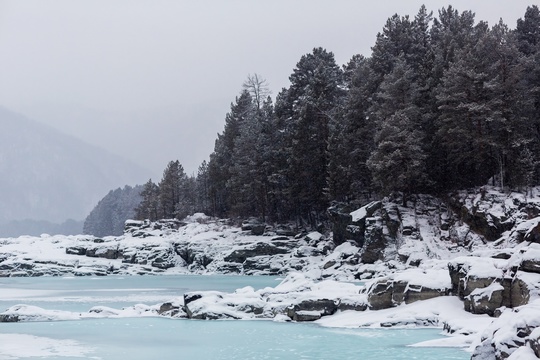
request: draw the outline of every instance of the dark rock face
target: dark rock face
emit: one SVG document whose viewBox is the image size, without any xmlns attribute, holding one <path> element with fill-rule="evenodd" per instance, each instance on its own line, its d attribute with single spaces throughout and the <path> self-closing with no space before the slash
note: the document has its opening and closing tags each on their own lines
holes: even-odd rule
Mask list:
<svg viewBox="0 0 540 360">
<path fill-rule="evenodd" d="M 318 320 L 322 316 L 330 315 L 334 314 L 338 310 L 338 306 L 334 300 L 326 299 L 318 299 L 314 300 L 306 300 L 288 308 L 287 309 L 287 316 L 288 316 L 295 321 L 311 321 Z"/>
<path fill-rule="evenodd" d="M 363 311 L 367 310 L 368 306 L 368 304 L 363 301 L 357 302 L 359 301 L 351 301 L 347 299 L 346 300 L 342 299 L 339 303 L 338 306 L 338 310 L 343 311 L 351 310 L 356 311 Z"/>
<path fill-rule="evenodd" d="M 537 225 L 532 228 L 525 234 L 524 239 L 526 241 L 528 241 L 536 243 L 540 243 L 540 221 L 538 221 Z"/>
<path fill-rule="evenodd" d="M 86 256 L 89 257 L 96 257 L 110 259 L 115 259 L 122 258 L 123 256 L 121 251 L 117 248 L 107 248 L 99 247 L 97 248 L 92 248 L 86 249 Z"/>
<path fill-rule="evenodd" d="M 352 220 L 352 216 L 350 215 L 351 209 L 347 206 L 343 204 L 338 203 L 333 205 L 329 208 L 327 212 L 332 222 L 333 240 L 336 245 L 340 245 L 349 239 L 348 234 L 347 227 L 351 224 Z M 358 235 L 354 234 L 360 239 L 360 231 L 358 231 Z"/>
<path fill-rule="evenodd" d="M 527 304 L 529 301 L 530 296 L 530 292 L 528 284 L 518 277 L 517 277 L 511 282 L 510 295 L 510 302 L 509 307 L 516 307 Z"/>
<path fill-rule="evenodd" d="M 151 260 L 151 265 L 154 267 L 161 269 L 166 269 L 174 267 L 176 264 L 175 255 L 171 248 L 167 250 L 162 252 L 155 253 L 149 260 Z"/>
<path fill-rule="evenodd" d="M 511 229 L 513 225 L 506 216 L 500 217 L 487 211 L 497 199 L 483 196 L 482 200 L 471 206 L 469 206 L 463 202 L 463 198 L 454 196 L 449 198 L 449 204 L 454 211 L 459 216 L 460 220 L 469 225 L 474 232 L 481 235 L 488 241 L 495 241 L 501 236 L 503 232 Z"/>
<path fill-rule="evenodd" d="M 238 274 L 242 273 L 243 269 L 243 265 L 238 263 L 223 263 L 218 266 L 216 270 L 221 273 Z"/>
<path fill-rule="evenodd" d="M 375 310 L 390 308 L 394 306 L 393 297 L 393 282 L 381 281 L 375 284 L 368 292 L 368 301 L 370 309 Z"/>
<path fill-rule="evenodd" d="M 384 256 L 384 250 L 386 247 L 386 239 L 383 232 L 383 224 L 381 218 L 369 218 L 367 220 L 366 229 L 364 235 L 364 242 L 361 254 L 361 262 L 367 264 L 372 264 L 379 260 L 383 260 Z"/>
<path fill-rule="evenodd" d="M 242 227 L 241 227 L 243 231 L 250 231 L 251 235 L 255 235 L 258 236 L 263 235 L 266 229 L 266 224 L 260 222 L 256 219 L 252 218 L 242 223 Z"/>
<path fill-rule="evenodd" d="M 10 314 L 6 315 L 0 315 L 0 323 L 7 322 L 7 323 L 12 322 L 19 322 L 19 319 L 18 315 L 13 315 Z"/>
<path fill-rule="evenodd" d="M 452 285 L 451 292 L 453 295 L 457 295 L 462 300 L 463 300 L 478 288 L 485 288 L 494 283 L 502 283 L 503 277 L 503 272 L 493 267 L 491 259 L 482 258 L 466 257 L 464 258 L 456 259 L 448 264 L 449 273 Z M 483 266 L 492 266 L 493 268 L 491 275 L 478 276 L 470 272 L 472 267 L 476 265 L 482 266 L 482 264 L 487 264 Z"/>
<path fill-rule="evenodd" d="M 378 281 L 367 290 L 369 307 L 373 310 L 377 310 L 389 308 L 402 304 L 402 303 L 409 304 L 417 301 L 430 299 L 436 297 L 447 295 L 449 289 L 435 289 L 402 281 L 396 281 L 383 279 Z"/>
<path fill-rule="evenodd" d="M 78 246 L 74 247 L 67 247 L 66 250 L 66 254 L 75 255 L 86 255 L 86 248 Z"/>
<path fill-rule="evenodd" d="M 531 259 L 523 260 L 520 265 L 519 268 L 521 270 L 527 272 L 537 273 L 540 274 L 540 258 L 536 259 Z"/>
<path fill-rule="evenodd" d="M 496 283 L 484 288 L 478 288 L 469 295 L 465 297 L 464 306 L 465 310 L 475 314 L 486 314 L 490 316 L 494 316 L 497 309 L 503 305 L 503 297 L 504 289 L 502 285 Z"/>
<path fill-rule="evenodd" d="M 163 303 L 160 307 L 158 311 L 159 316 L 160 315 L 165 315 L 173 317 L 176 315 L 180 312 L 180 307 L 169 302 L 167 303 Z"/>
<path fill-rule="evenodd" d="M 248 258 L 265 255 L 269 255 L 286 254 L 289 250 L 284 248 L 278 247 L 268 243 L 262 242 L 258 242 L 250 247 L 241 249 L 235 250 L 223 259 L 228 262 L 242 263 Z"/>
<path fill-rule="evenodd" d="M 404 302 L 407 304 L 413 303 L 413 302 L 426 300 L 437 297 L 447 295 L 447 289 L 436 289 L 408 284 L 408 288 L 404 293 Z"/>
<path fill-rule="evenodd" d="M 352 215 L 352 208 L 348 205 L 340 203 L 333 204 L 327 211 L 330 219 L 332 221 L 333 241 L 335 245 L 339 245 L 348 240 L 353 240 L 360 247 L 364 246 L 366 226 L 366 219 L 372 217 L 377 210 L 381 209 L 382 205 L 381 201 L 374 201 L 364 206 L 356 213 L 354 219 Z"/>
</svg>

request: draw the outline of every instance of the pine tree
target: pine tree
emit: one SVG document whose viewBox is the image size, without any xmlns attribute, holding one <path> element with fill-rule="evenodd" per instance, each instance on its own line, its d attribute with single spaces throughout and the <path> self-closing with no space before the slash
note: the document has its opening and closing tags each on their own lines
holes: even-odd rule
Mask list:
<svg viewBox="0 0 540 360">
<path fill-rule="evenodd" d="M 528 162 L 533 166 L 534 170 L 526 172 L 533 178 L 532 183 L 538 183 L 540 180 L 540 162 L 537 154 L 540 154 L 540 11 L 538 6 L 534 5 L 527 8 L 524 18 L 518 20 L 515 32 L 519 50 L 524 56 L 521 60 L 524 70 L 522 78 L 523 80 L 523 85 L 526 90 L 524 97 L 528 103 L 520 107 L 529 126 L 528 134 L 530 135 L 530 142 L 527 146 L 527 150 L 522 150 L 527 154 L 536 154 L 536 159 Z"/>
<path fill-rule="evenodd" d="M 209 214 L 211 210 L 210 204 L 209 189 L 210 186 L 209 181 L 208 168 L 208 164 L 205 159 L 201 164 L 198 169 L 196 181 L 197 207 L 198 211 Z"/>
<path fill-rule="evenodd" d="M 196 198 L 197 184 L 195 176 L 189 176 L 189 177 L 184 174 L 179 186 L 179 199 L 175 206 L 175 217 L 180 220 L 185 218 L 186 216 L 194 214 L 197 210 L 196 204 L 197 200 Z"/>
<path fill-rule="evenodd" d="M 344 68 L 345 87 L 347 91 L 342 108 L 339 110 L 331 123 L 331 127 L 328 148 L 329 163 L 328 168 L 328 190 L 329 200 L 346 201 L 357 199 L 369 199 L 372 189 L 371 173 L 367 166 L 366 162 L 374 148 L 373 140 L 374 134 L 374 126 L 368 110 L 371 104 L 372 95 L 378 85 L 375 80 L 370 65 L 370 60 L 356 54 Z"/>
<path fill-rule="evenodd" d="M 315 48 L 312 53 L 302 56 L 290 78 L 291 86 L 288 92 L 288 99 L 292 105 L 290 134 L 291 138 L 291 156 L 289 160 L 289 195 L 295 207 L 296 215 L 302 217 L 307 216 L 311 225 L 315 225 L 320 214 L 324 212 L 328 204 L 325 192 L 326 187 L 328 158 L 327 153 L 327 144 L 329 136 L 329 123 L 334 115 L 336 106 L 340 103 L 343 96 L 342 87 L 342 71 L 336 64 L 332 53 L 320 48 Z"/>
<path fill-rule="evenodd" d="M 400 110 L 387 118 L 382 124 L 375 137 L 376 149 L 369 158 L 367 163 L 372 172 L 375 184 L 379 186 L 385 194 L 397 191 L 403 192 L 403 204 L 405 207 L 408 196 L 423 188 L 421 186 L 426 184 L 427 180 L 425 165 L 426 156 L 422 148 L 423 137 L 421 133 L 415 129 L 413 123 L 405 111 Z"/>
<path fill-rule="evenodd" d="M 447 157 L 444 168 L 447 181 L 446 186 L 468 187 L 485 184 L 497 171 L 497 160 L 493 155 L 490 143 L 491 129 L 488 123 L 493 111 L 487 106 L 490 97 L 485 85 L 490 80 L 488 68 L 490 61 L 488 54 L 488 29 L 486 23 L 479 23 L 475 28 L 475 35 L 476 41 L 458 52 L 456 59 L 445 73 L 437 95 L 439 110 L 437 139 L 443 148 Z"/>
<path fill-rule="evenodd" d="M 377 76 L 379 84 L 382 81 L 384 76 L 392 72 L 396 59 L 404 54 L 407 56 L 411 55 L 413 47 L 415 47 L 413 35 L 413 25 L 408 16 L 401 17 L 397 13 L 387 20 L 382 32 L 378 33 L 375 44 L 372 48 L 371 67 L 374 73 Z"/>
<path fill-rule="evenodd" d="M 219 216 L 226 216 L 235 200 L 235 194 L 231 194 L 228 184 L 231 177 L 230 170 L 233 165 L 232 155 L 234 151 L 236 140 L 240 134 L 240 130 L 244 122 L 252 116 L 254 109 L 251 96 L 248 91 L 243 91 L 234 104 L 231 104 L 231 110 L 227 115 L 225 121 L 225 127 L 223 133 L 219 134 L 215 144 L 214 151 L 211 155 L 208 167 L 208 172 L 210 187 L 209 186 L 210 197 L 212 202 L 213 214 Z"/>
<path fill-rule="evenodd" d="M 181 190 L 187 180 L 187 177 L 182 166 L 178 160 L 169 162 L 163 174 L 163 177 L 159 184 L 159 196 L 161 211 L 161 216 L 166 219 L 174 218 L 178 215 L 177 210 L 178 204 L 183 200 L 182 197 Z"/>
<path fill-rule="evenodd" d="M 416 75 L 406 61 L 403 55 L 397 59 L 392 72 L 385 77 L 377 94 L 378 102 L 372 107 L 373 115 L 376 119 L 377 129 L 375 137 L 375 149 L 369 157 L 367 164 L 372 173 L 375 184 L 386 194 L 396 191 L 404 192 L 403 200 L 404 204 L 408 195 L 416 191 L 425 191 L 428 181 L 425 163 L 427 156 L 422 146 L 425 136 L 422 130 L 422 124 L 420 108 L 416 105 L 420 92 L 415 79 Z"/>
<path fill-rule="evenodd" d="M 289 194 L 291 179 L 291 172 L 289 169 L 292 152 L 292 144 L 293 138 L 292 134 L 293 104 L 290 89 L 283 89 L 276 97 L 275 107 L 266 109 L 265 136 L 267 143 L 267 156 L 266 161 L 268 170 L 267 175 L 269 189 L 268 196 L 268 210 L 270 218 L 280 221 L 291 220 L 294 216 L 294 207 Z"/>
<path fill-rule="evenodd" d="M 159 194 L 159 187 L 149 179 L 148 182 L 143 185 L 142 190 L 140 194 L 142 199 L 139 205 L 135 209 L 135 218 L 139 220 L 143 220 L 148 219 L 151 221 L 155 221 L 159 219 L 161 215 L 160 213 Z"/>
<path fill-rule="evenodd" d="M 515 32 L 516 32 L 519 49 L 524 55 L 531 55 L 537 52 L 540 45 L 540 11 L 537 5 L 532 5 L 527 8 L 523 19 L 518 19 Z"/>
</svg>

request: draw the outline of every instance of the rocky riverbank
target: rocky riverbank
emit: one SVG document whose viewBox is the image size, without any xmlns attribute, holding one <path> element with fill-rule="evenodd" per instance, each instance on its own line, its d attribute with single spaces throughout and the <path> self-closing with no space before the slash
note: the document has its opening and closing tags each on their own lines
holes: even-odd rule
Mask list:
<svg viewBox="0 0 540 360">
<path fill-rule="evenodd" d="M 169 302 L 138 310 L 130 309 L 129 313 L 200 319 L 250 319 L 261 318 L 292 321 L 315 321 L 328 326 L 440 326 L 469 346 L 475 359 L 494 359 L 540 357 L 538 344 L 540 316 L 537 312 L 540 290 L 540 197 L 514 193 L 503 193 L 490 188 L 453 193 L 444 199 L 418 195 L 404 207 L 400 198 L 372 202 L 356 210 L 337 205 L 328 211 L 333 223 L 333 232 L 323 233 L 286 226 L 273 226 L 252 221 L 234 227 L 226 220 L 212 219 L 200 214 L 188 218 L 183 222 L 172 220 L 153 223 L 128 221 L 124 236 L 100 238 L 88 236 L 49 236 L 0 239 L 0 276 L 31 276 L 135 274 L 205 274 L 288 275 L 280 286 L 256 291 L 250 288 L 240 289 L 233 293 L 205 292 L 188 293 Z M 2 313 L 2 321 L 19 321 L 31 318 L 36 309 L 20 306 Z M 87 316 L 120 316 L 128 311 L 95 308 Z M 363 286 L 335 281 L 365 281 Z M 426 309 L 414 304 L 426 304 L 434 308 Z"/>
</svg>

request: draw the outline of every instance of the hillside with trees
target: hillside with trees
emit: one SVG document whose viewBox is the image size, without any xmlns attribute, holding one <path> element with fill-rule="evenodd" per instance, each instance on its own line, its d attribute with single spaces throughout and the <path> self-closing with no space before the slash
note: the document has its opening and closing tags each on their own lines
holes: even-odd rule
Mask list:
<svg viewBox="0 0 540 360">
<path fill-rule="evenodd" d="M 296 221 L 298 225 L 315 226 L 325 220 L 326 210 L 332 202 L 364 204 L 369 200 L 400 192 L 405 204 L 419 193 L 440 195 L 454 190 L 487 184 L 525 192 L 540 181 L 540 10 L 533 4 L 512 29 L 501 21 L 491 27 L 484 21 L 477 21 L 471 11 L 460 12 L 451 6 L 439 10 L 436 17 L 423 6 L 414 17 L 394 15 L 390 17 L 377 37 L 370 57 L 355 55 L 341 68 L 331 52 L 319 47 L 301 57 L 290 75 L 290 86 L 281 90 L 273 100 L 269 95 L 267 82 L 259 75 L 250 75 L 226 116 L 224 130 L 218 135 L 209 162 L 204 162 L 195 176 L 187 176 L 178 161 L 169 164 L 160 183 L 147 182 L 141 194 L 143 199 L 136 212 L 138 219 L 181 218 L 191 212 L 202 212 L 219 217 L 242 218 L 255 216 L 264 221 Z"/>
</svg>

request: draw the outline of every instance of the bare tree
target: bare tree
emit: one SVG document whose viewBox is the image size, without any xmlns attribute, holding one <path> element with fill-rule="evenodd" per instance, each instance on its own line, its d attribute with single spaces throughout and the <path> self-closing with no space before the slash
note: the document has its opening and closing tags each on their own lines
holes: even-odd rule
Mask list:
<svg viewBox="0 0 540 360">
<path fill-rule="evenodd" d="M 243 89 L 249 92 L 252 97 L 257 109 L 261 109 L 262 102 L 268 97 L 271 93 L 268 82 L 260 75 L 255 73 L 254 75 L 249 74 L 246 80 L 243 84 Z"/>
</svg>

